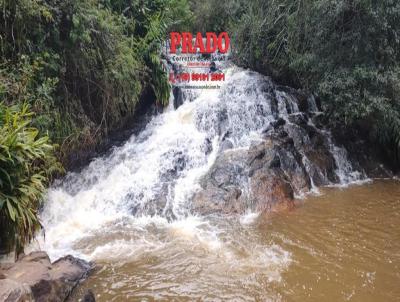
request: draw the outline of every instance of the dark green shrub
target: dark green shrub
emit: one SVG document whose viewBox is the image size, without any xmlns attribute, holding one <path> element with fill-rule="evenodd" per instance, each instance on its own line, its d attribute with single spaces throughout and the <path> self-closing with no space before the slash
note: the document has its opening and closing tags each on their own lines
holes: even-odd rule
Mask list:
<svg viewBox="0 0 400 302">
<path fill-rule="evenodd" d="M 54 174 L 63 171 L 54 154 L 55 148 L 49 141 L 48 136 L 39 136 L 39 131 L 31 126 L 33 112 L 29 111 L 27 105 L 10 107 L 0 104 L 0 230 L 0 250 L 10 251 L 15 247 L 17 253 L 22 250 L 23 246 L 33 238 L 40 224 L 37 214 L 41 199 L 47 185 Z"/>
</svg>

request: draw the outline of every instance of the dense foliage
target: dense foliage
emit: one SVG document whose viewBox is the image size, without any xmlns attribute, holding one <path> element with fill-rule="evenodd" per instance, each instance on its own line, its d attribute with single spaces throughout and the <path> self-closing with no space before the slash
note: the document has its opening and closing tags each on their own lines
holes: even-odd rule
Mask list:
<svg viewBox="0 0 400 302">
<path fill-rule="evenodd" d="M 40 224 L 36 216 L 42 196 L 49 181 L 55 172 L 60 172 L 62 168 L 55 157 L 54 146 L 50 144 L 47 136 L 38 137 L 39 131 L 31 126 L 32 117 L 33 113 L 29 111 L 27 105 L 7 107 L 0 103 L 0 231 L 0 248 L 10 250 L 15 246 L 17 251 L 21 250 L 25 243 L 31 240 Z"/>
<path fill-rule="evenodd" d="M 133 116 L 140 102 L 164 104 L 168 102 L 170 87 L 159 57 L 159 48 L 169 29 L 178 29 L 187 25 L 190 16 L 188 4 L 182 0 L 0 0 L 0 149 L 0 249 L 20 248 L 31 239 L 39 224 L 36 214 L 42 194 L 54 169 L 58 166 L 56 157 L 69 167 L 74 160 L 95 149 L 109 132 L 123 126 Z M 61 146 L 56 151 L 47 138 Z"/>
<path fill-rule="evenodd" d="M 235 0 L 218 2 L 209 0 L 200 5 L 194 3 L 192 7 L 200 7 L 201 14 L 196 16 L 195 26 L 201 30 L 228 30 L 233 40 L 233 50 L 237 63 L 270 75 L 282 83 L 309 90 L 320 97 L 332 126 L 343 126 L 354 129 L 361 125 L 371 140 L 380 144 L 394 160 L 397 155 L 400 144 L 400 2 L 396 0 L 280 0 L 253 1 Z M 202 18 L 203 13 L 206 24 L 200 22 Z"/>
<path fill-rule="evenodd" d="M 65 156 L 92 148 L 112 129 L 122 126 L 133 114 L 143 93 L 155 97 L 143 101 L 157 102 L 164 105 L 168 100 L 169 88 L 167 78 L 161 67 L 159 56 L 160 41 L 165 39 L 168 28 L 183 26 L 190 16 L 186 2 L 181 0 L 121 0 L 117 1 L 101 0 L 73 0 L 69 1 L 49 0 L 1 0 L 0 21 L 0 98 L 9 105 L 23 101 L 28 102 L 37 114 L 35 124 L 41 130 L 49 130 L 51 138 L 61 145 L 61 158 L 65 164 L 69 162 Z"/>
</svg>

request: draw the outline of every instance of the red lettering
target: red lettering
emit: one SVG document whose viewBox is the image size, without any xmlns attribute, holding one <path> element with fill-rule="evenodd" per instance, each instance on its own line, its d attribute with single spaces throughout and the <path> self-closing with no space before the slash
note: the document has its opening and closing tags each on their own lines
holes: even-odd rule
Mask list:
<svg viewBox="0 0 400 302">
<path fill-rule="evenodd" d="M 185 32 L 183 32 L 182 35 L 182 53 L 188 53 L 186 52 L 193 53 L 196 51 L 193 49 L 192 40 L 193 38 L 191 33 Z"/>
<path fill-rule="evenodd" d="M 179 33 L 175 32 L 171 32 L 170 35 L 170 41 L 171 39 L 170 48 L 170 53 L 176 53 L 176 47 L 180 45 L 181 41 L 181 35 Z"/>
<path fill-rule="evenodd" d="M 227 52 L 229 48 L 230 40 L 228 35 L 227 32 L 223 32 L 219 34 L 218 39 L 218 48 L 220 53 L 225 53 Z M 222 39 L 224 39 L 224 46 L 222 43 Z"/>
<path fill-rule="evenodd" d="M 218 39 L 215 33 L 211 32 L 207 32 L 206 35 L 206 51 L 207 53 L 211 53 L 215 52 L 215 51 L 217 47 L 217 41 Z M 212 48 L 211 45 L 211 40 L 212 42 Z"/>
<path fill-rule="evenodd" d="M 230 41 L 229 36 L 227 32 L 221 32 L 218 36 L 213 32 L 206 32 L 206 45 L 204 46 L 202 34 L 200 32 L 196 34 L 195 44 L 193 46 L 193 37 L 191 33 L 187 32 L 178 33 L 173 31 L 170 35 L 170 53 L 176 53 L 177 47 L 181 45 L 182 47 L 182 53 L 196 53 L 197 49 L 201 53 L 214 53 L 218 49 L 220 53 L 225 53 L 229 51 Z"/>
<path fill-rule="evenodd" d="M 195 49 L 200 51 L 200 53 L 204 53 L 205 51 L 204 45 L 203 42 L 203 38 L 200 32 L 198 32 L 196 36 L 196 38 Z"/>
</svg>

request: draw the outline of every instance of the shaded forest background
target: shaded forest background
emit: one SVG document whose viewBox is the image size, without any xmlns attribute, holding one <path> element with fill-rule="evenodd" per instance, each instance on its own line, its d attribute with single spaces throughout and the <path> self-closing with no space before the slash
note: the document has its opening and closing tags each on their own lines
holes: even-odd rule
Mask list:
<svg viewBox="0 0 400 302">
<path fill-rule="evenodd" d="M 400 126 L 400 2 L 395 0 L 233 0 L 229 1 L 145 0 L 0 0 L 0 250 L 22 249 L 25 243 L 32 239 L 40 225 L 37 215 L 42 195 L 52 178 L 73 166 L 73 162 L 99 146 L 113 131 L 123 128 L 136 117 L 135 113 L 140 105 L 164 104 L 168 102 L 170 87 L 160 62 L 159 47 L 170 31 L 227 31 L 232 39 L 233 60 L 240 66 L 258 71 L 272 77 L 277 82 L 307 91 L 317 96 L 325 113 L 325 121 L 332 129 L 361 138 L 378 147 L 395 170 L 399 164 Z"/>
</svg>

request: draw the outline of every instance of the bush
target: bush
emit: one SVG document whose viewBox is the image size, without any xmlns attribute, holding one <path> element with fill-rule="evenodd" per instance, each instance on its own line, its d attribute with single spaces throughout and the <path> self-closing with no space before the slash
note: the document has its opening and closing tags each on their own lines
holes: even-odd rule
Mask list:
<svg viewBox="0 0 400 302">
<path fill-rule="evenodd" d="M 17 254 L 21 251 L 24 245 L 32 239 L 40 225 L 37 215 L 41 199 L 47 185 L 54 174 L 63 171 L 54 154 L 55 146 L 50 144 L 47 136 L 38 136 L 39 131 L 31 126 L 33 113 L 29 111 L 27 105 L 8 107 L 0 103 L 0 230 L 0 250 L 11 251 L 15 246 Z"/>
</svg>

